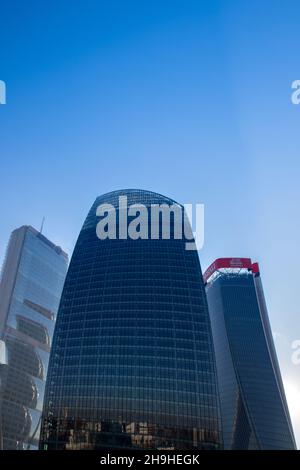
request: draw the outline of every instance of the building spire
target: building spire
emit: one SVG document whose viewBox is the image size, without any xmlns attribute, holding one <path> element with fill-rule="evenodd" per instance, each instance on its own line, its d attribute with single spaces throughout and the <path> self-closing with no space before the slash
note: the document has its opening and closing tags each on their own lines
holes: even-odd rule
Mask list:
<svg viewBox="0 0 300 470">
<path fill-rule="evenodd" d="M 45 217 L 43 216 L 40 230 L 40 234 L 42 234 L 43 229 L 45 220 Z"/>
</svg>

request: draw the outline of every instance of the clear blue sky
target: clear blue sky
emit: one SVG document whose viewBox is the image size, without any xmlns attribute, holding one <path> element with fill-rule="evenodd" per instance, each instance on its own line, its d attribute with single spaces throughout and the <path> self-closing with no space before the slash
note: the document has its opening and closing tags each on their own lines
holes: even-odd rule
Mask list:
<svg viewBox="0 0 300 470">
<path fill-rule="evenodd" d="M 248 256 L 260 262 L 269 311 L 298 438 L 300 442 L 300 387 L 300 367 L 291 363 L 291 341 L 300 338 L 299 266 L 300 262 L 299 169 L 300 106 L 291 105 L 291 82 L 300 78 L 299 55 L 299 1 L 256 0 L 248 1 L 227 0 L 101 1 L 21 1 L 11 0 L 0 5 L 0 79 L 7 83 L 7 104 L 0 107 L 0 256 L 2 260 L 10 231 L 23 223 L 39 227 L 45 214 L 45 235 L 71 252 L 86 213 L 97 195 L 122 187 L 137 187 L 157 191 L 184 203 L 204 202 L 206 210 L 205 247 L 200 253 L 203 269 L 218 256 Z"/>
</svg>

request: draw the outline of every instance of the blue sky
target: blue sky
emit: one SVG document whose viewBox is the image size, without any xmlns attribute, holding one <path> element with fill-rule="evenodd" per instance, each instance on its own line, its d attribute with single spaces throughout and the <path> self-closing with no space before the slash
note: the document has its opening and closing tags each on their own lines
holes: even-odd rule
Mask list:
<svg viewBox="0 0 300 470">
<path fill-rule="evenodd" d="M 205 245 L 200 254 L 203 269 L 218 256 L 244 256 L 259 261 L 273 330 L 290 402 L 292 416 L 300 445 L 300 369 L 291 362 L 291 341 L 300 338 L 299 266 L 300 262 L 299 241 L 300 224 L 299 145 L 300 107 L 291 103 L 291 82 L 300 78 L 298 54 L 300 4 L 296 1 L 259 0 L 247 1 L 129 1 L 11 1 L 0 6 L 0 78 L 7 84 L 7 104 L 0 107 L 0 260 L 3 256 L 11 230 L 25 223 L 38 227 L 45 215 L 45 235 L 71 252 L 86 213 L 97 195 L 119 188 L 136 187 L 157 191 L 184 203 L 205 203 Z"/>
</svg>

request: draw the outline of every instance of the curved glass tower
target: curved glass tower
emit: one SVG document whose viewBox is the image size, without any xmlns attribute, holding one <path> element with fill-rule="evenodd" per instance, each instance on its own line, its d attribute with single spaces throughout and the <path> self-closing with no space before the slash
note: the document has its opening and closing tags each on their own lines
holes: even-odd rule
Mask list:
<svg viewBox="0 0 300 470">
<path fill-rule="evenodd" d="M 106 194 L 96 199 L 82 228 L 73 254 L 63 292 L 56 325 L 47 381 L 40 449 L 112 449 L 116 448 L 169 449 L 212 449 L 220 447 L 219 420 L 215 363 L 207 304 L 197 251 L 186 250 L 185 240 L 176 238 L 164 239 L 161 235 L 156 239 L 111 239 L 99 240 L 95 230 L 100 218 L 95 214 L 99 205 L 105 203 L 115 207 L 118 214 L 119 196 L 127 196 L 129 205 L 144 204 L 148 209 L 151 204 L 174 205 L 174 201 L 155 193 L 139 190 L 122 190 Z M 117 235 L 122 228 L 118 223 Z"/>
<path fill-rule="evenodd" d="M 258 263 L 252 263 L 250 258 L 218 258 L 207 270 L 204 274 L 216 356 L 221 408 L 224 449 L 249 449 L 280 450 L 295 449 L 295 441 L 271 330 L 260 275 Z"/>
</svg>

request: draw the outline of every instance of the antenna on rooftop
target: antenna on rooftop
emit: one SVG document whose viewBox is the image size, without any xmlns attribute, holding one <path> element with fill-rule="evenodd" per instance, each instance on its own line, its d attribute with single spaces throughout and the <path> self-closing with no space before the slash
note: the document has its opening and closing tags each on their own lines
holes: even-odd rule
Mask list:
<svg viewBox="0 0 300 470">
<path fill-rule="evenodd" d="M 40 234 L 42 234 L 43 229 L 45 220 L 45 217 L 43 216 L 40 230 Z"/>
</svg>

